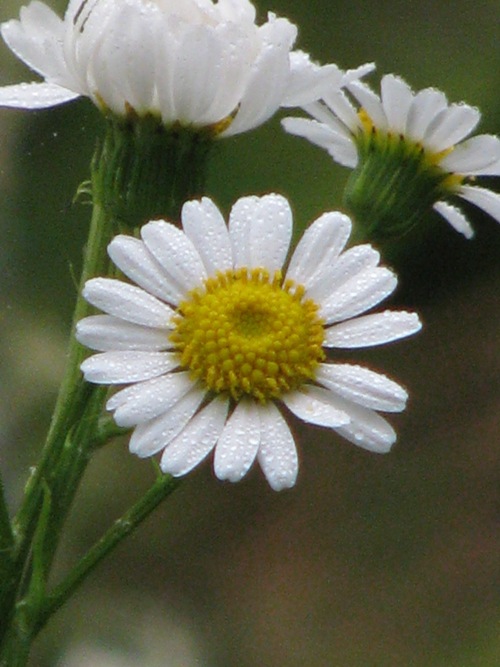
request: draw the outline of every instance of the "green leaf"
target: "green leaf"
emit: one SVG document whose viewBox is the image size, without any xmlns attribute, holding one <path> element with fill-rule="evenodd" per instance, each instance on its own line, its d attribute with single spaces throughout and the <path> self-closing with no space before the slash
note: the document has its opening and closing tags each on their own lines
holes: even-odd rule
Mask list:
<svg viewBox="0 0 500 667">
<path fill-rule="evenodd" d="M 4 557 L 6 554 L 10 555 L 14 542 L 13 534 L 7 506 L 5 498 L 1 476 L 0 477 L 0 574 Z"/>
</svg>

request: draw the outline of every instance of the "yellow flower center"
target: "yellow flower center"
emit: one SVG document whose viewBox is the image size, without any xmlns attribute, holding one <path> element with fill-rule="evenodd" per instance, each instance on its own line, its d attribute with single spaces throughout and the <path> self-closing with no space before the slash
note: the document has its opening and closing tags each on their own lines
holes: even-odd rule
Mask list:
<svg viewBox="0 0 500 667">
<path fill-rule="evenodd" d="M 325 358 L 322 346 L 324 338 L 323 322 L 318 315 L 318 306 L 310 299 L 304 299 L 304 287 L 289 280 L 284 281 L 280 270 L 271 277 L 268 271 L 260 268 L 249 270 L 245 268 L 220 273 L 206 280 L 203 287 L 191 291 L 187 299 L 180 304 L 174 320 L 174 330 L 170 336 L 180 357 L 182 366 L 190 370 L 193 377 L 202 381 L 208 390 L 228 394 L 236 401 L 246 394 L 262 402 L 273 399 L 315 377 L 317 366 Z"/>
</svg>

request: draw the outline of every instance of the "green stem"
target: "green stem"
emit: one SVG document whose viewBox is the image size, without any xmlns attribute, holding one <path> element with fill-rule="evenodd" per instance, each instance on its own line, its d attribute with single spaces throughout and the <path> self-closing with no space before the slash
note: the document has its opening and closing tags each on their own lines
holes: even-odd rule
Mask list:
<svg viewBox="0 0 500 667">
<path fill-rule="evenodd" d="M 79 290 L 74 314 L 65 375 L 62 382 L 46 442 L 42 452 L 40 461 L 27 484 L 23 503 L 15 520 L 14 529 L 17 544 L 16 559 L 23 559 L 29 548 L 41 499 L 42 480 L 48 480 L 58 476 L 58 464 L 68 431 L 79 419 L 89 398 L 96 389 L 86 384 L 81 376 L 80 365 L 86 354 L 86 350 L 78 342 L 74 336 L 74 329 L 77 321 L 91 312 L 91 307 L 83 298 L 81 294 L 83 285 L 90 277 L 105 274 L 108 264 L 106 248 L 112 234 L 112 225 L 104 210 L 97 202 L 94 205 Z"/>
<path fill-rule="evenodd" d="M 42 503 L 44 485 L 53 486 L 59 475 L 61 456 L 67 434 L 84 410 L 87 402 L 96 389 L 88 385 L 83 381 L 79 367 L 86 353 L 85 349 L 76 341 L 73 332 L 77 321 L 90 313 L 91 308 L 81 295 L 81 289 L 86 280 L 93 276 L 105 273 L 108 262 L 106 252 L 107 245 L 112 235 L 112 225 L 102 206 L 97 201 L 94 205 L 82 270 L 81 282 L 74 313 L 72 334 L 70 338 L 66 370 L 60 389 L 49 431 L 39 462 L 28 480 L 22 505 L 13 523 L 13 531 L 15 542 L 12 558 L 13 562 L 13 571 L 9 585 L 5 587 L 0 616 L 5 621 L 0 629 L 0 642 L 8 627 L 13 611 L 13 600 L 23 592 L 21 588 L 28 569 L 28 562 L 31 545 Z"/>
<path fill-rule="evenodd" d="M 83 580 L 94 566 L 177 486 L 177 482 L 168 478 L 161 478 L 138 504 L 130 510 L 91 551 L 65 582 L 46 600 L 45 588 L 64 523 L 92 451 L 117 431 L 102 423 L 101 417 L 106 390 L 85 383 L 79 368 L 87 352 L 75 339 L 74 329 L 77 322 L 92 312 L 92 308 L 82 297 L 83 284 L 91 277 L 110 274 L 106 248 L 113 234 L 125 226 L 134 228 L 153 217 L 177 218 L 184 200 L 203 191 L 207 159 L 212 142 L 210 136 L 174 128 L 164 128 L 153 118 L 139 119 L 109 119 L 104 139 L 97 148 L 92 165 L 93 211 L 74 315 L 66 368 L 47 438 L 38 463 L 26 486 L 23 502 L 12 526 L 13 543 L 8 545 L 7 575 L 0 600 L 0 665 L 25 665 L 31 641 L 50 616 Z M 0 523 L 5 518 L 0 507 Z"/>
<path fill-rule="evenodd" d="M 161 475 L 143 497 L 124 514 L 86 554 L 69 574 L 53 591 L 47 598 L 39 616 L 39 620 L 35 631 L 39 632 L 53 613 L 59 609 L 100 562 L 128 535 L 167 497 L 179 486 L 180 480 L 167 475 Z"/>
</svg>

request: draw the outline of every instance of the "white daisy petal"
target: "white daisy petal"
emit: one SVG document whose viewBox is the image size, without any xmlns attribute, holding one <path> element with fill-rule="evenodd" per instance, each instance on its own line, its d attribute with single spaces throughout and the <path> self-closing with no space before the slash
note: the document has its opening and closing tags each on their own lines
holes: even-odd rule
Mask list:
<svg viewBox="0 0 500 667">
<path fill-rule="evenodd" d="M 184 395 L 173 405 L 157 417 L 138 425 L 133 432 L 129 445 L 130 452 L 142 458 L 151 456 L 163 449 L 182 431 L 202 403 L 205 394 L 195 387 Z"/>
<path fill-rule="evenodd" d="M 429 126 L 440 112 L 444 110 L 448 104 L 446 96 L 440 91 L 431 88 L 427 88 L 416 93 L 412 103 L 408 112 L 406 128 L 406 133 L 409 138 L 415 141 L 422 141 L 426 133 Z"/>
<path fill-rule="evenodd" d="M 388 343 L 418 332 L 422 326 L 417 314 L 401 311 L 386 311 L 379 313 L 371 314 L 338 323 L 326 329 L 324 346 L 328 347 L 343 348 L 356 348 L 373 346 Z"/>
<path fill-rule="evenodd" d="M 79 97 L 79 95 L 58 85 L 50 83 L 23 83 L 0 87 L 0 106 L 21 109 L 43 109 L 48 108 L 71 101 Z"/>
<path fill-rule="evenodd" d="M 446 171 L 453 172 L 465 175 L 485 175 L 500 176 L 500 139 L 492 135 L 478 135 L 454 147 L 453 151 L 444 157 L 440 162 L 440 167 Z"/>
<path fill-rule="evenodd" d="M 326 301 L 321 305 L 320 316 L 329 324 L 353 317 L 371 308 L 393 292 L 397 284 L 397 279 L 393 272 L 383 267 L 367 268 L 349 280 L 338 289 L 334 290 Z"/>
<path fill-rule="evenodd" d="M 325 94 L 323 99 L 329 109 L 339 120 L 342 124 L 352 132 L 356 132 L 361 127 L 361 123 L 357 111 L 343 90 L 333 90 Z"/>
<path fill-rule="evenodd" d="M 457 231 L 465 236 L 466 238 L 471 239 L 474 235 L 474 230 L 461 210 L 454 206 L 443 201 L 438 201 L 433 205 L 433 209 L 438 213 Z"/>
<path fill-rule="evenodd" d="M 131 236 L 119 235 L 108 245 L 108 254 L 116 266 L 129 278 L 146 291 L 162 300 L 175 304 L 181 300 L 183 294 L 175 281 L 166 275 L 159 263 L 148 250 L 144 242 Z"/>
<path fill-rule="evenodd" d="M 216 398 L 207 406 L 193 417 L 183 430 L 166 448 L 162 456 L 160 464 L 163 471 L 175 476 L 180 476 L 189 472 L 204 459 L 215 446 L 223 430 L 226 420 L 229 404 L 227 400 Z"/>
<path fill-rule="evenodd" d="M 141 227 L 141 236 L 149 251 L 160 264 L 169 277 L 178 285 L 184 294 L 196 287 L 208 276 L 199 253 L 185 233 L 177 228 L 172 224 L 160 220 L 151 222 Z"/>
<path fill-rule="evenodd" d="M 156 377 L 165 373 L 179 365 L 177 356 L 167 352 L 121 351 L 108 351 L 94 355 L 83 362 L 81 368 L 87 381 L 100 384 L 120 384 L 134 382 L 138 382 Z"/>
<path fill-rule="evenodd" d="M 373 248 L 369 245 L 365 244 L 364 245 L 354 246 L 341 254 L 337 261 L 331 266 L 330 271 L 326 273 L 322 282 L 316 284 L 308 290 L 308 295 L 315 299 L 319 303 L 323 302 L 328 299 L 332 291 L 332 285 L 338 290 L 349 280 L 353 278 L 366 269 L 376 267 L 380 260 L 380 254 Z"/>
<path fill-rule="evenodd" d="M 165 375 L 132 385 L 118 392 L 108 400 L 106 406 L 107 410 L 115 410 L 114 419 L 119 426 L 128 427 L 149 421 L 165 412 L 178 402 L 194 385 L 186 372 L 178 372 Z"/>
<path fill-rule="evenodd" d="M 76 338 L 82 344 L 92 349 L 100 351 L 125 350 L 160 351 L 172 347 L 168 337 L 169 331 L 165 329 L 147 327 L 139 325 L 106 315 L 88 316 L 78 322 L 76 328 Z"/>
<path fill-rule="evenodd" d="M 381 96 L 384 112 L 387 119 L 388 126 L 393 132 L 402 133 L 405 131 L 408 113 L 413 100 L 413 93 L 407 83 L 402 79 L 390 74 L 383 77 L 381 83 Z"/>
<path fill-rule="evenodd" d="M 352 140 L 337 132 L 327 125 L 301 118 L 295 118 L 289 117 L 282 120 L 282 126 L 288 133 L 305 138 L 312 143 L 322 148 L 326 149 L 336 162 L 344 166 L 352 168 L 356 166 L 357 162 L 357 152 Z"/>
<path fill-rule="evenodd" d="M 12 20 L 1 24 L 1 33 L 5 42 L 17 57 L 23 61 L 33 70 L 42 76 L 54 78 L 61 75 L 62 58 L 61 41 L 64 30 L 63 21 L 50 9 L 41 2 L 32 2 L 28 5 L 21 8 L 20 21 Z"/>
<path fill-rule="evenodd" d="M 340 397 L 337 401 L 338 405 L 343 405 L 351 418 L 351 422 L 345 426 L 342 426 L 336 429 L 337 433 L 359 447 L 375 453 L 388 453 L 396 440 L 396 433 L 390 424 L 382 417 L 372 410 L 352 403 L 344 402 L 340 403 Z"/>
<path fill-rule="evenodd" d="M 199 201 L 191 201 L 184 204 L 181 217 L 184 231 L 198 251 L 202 259 L 208 275 L 212 275 L 218 271 L 224 272 L 232 268 L 232 252 L 230 239 L 226 224 L 219 210 L 209 198 L 204 197 Z"/>
<path fill-rule="evenodd" d="M 319 387 L 308 385 L 302 392 L 296 391 L 285 394 L 282 399 L 287 408 L 300 419 L 306 422 L 330 428 L 336 428 L 349 422 L 349 416 L 343 411 L 338 409 L 329 403 L 329 398 L 330 392 Z"/>
<path fill-rule="evenodd" d="M 262 39 L 263 47 L 252 68 L 245 91 L 241 98 L 236 117 L 222 136 L 230 136 L 256 127 L 264 122 L 286 101 L 288 84 L 290 75 L 290 61 L 289 52 L 296 35 L 296 28 L 286 20 L 271 17 L 270 21 L 260 29 L 260 38 Z"/>
<path fill-rule="evenodd" d="M 465 137 L 470 134 L 480 120 L 480 113 L 478 109 L 469 106 L 465 104 L 449 105 L 449 107 L 441 111 L 429 125 L 423 138 L 425 145 L 435 152 L 439 152 L 448 148 L 459 142 Z"/>
<path fill-rule="evenodd" d="M 83 292 L 83 296 L 88 302 L 102 310 L 106 313 L 127 321 L 142 325 L 159 328 L 168 327 L 170 321 L 174 311 L 167 305 L 138 287 L 124 283 L 118 280 L 105 278 L 95 278 L 86 282 Z"/>
<path fill-rule="evenodd" d="M 272 273 L 282 267 L 287 254 L 291 239 L 292 231 L 292 214 L 287 199 L 274 193 L 260 197 L 253 196 L 240 198 L 232 208 L 229 220 L 229 232 L 232 245 L 235 268 L 244 267 L 252 268 L 265 267 Z"/>
<path fill-rule="evenodd" d="M 349 217 L 338 212 L 324 213 L 306 230 L 297 246 L 291 259 L 287 273 L 287 277 L 309 289 L 316 283 L 322 280 L 324 275 L 335 261 L 345 246 L 350 235 L 352 226 Z"/>
<path fill-rule="evenodd" d="M 345 137 L 350 137 L 351 133 L 348 128 L 332 111 L 324 102 L 317 101 L 304 106 L 305 111 L 324 128 L 328 129 Z M 342 95 L 342 93 L 336 93 L 336 95 Z"/>
<path fill-rule="evenodd" d="M 355 81 L 348 84 L 347 88 L 357 100 L 369 116 L 376 127 L 382 130 L 386 130 L 388 126 L 386 117 L 380 98 L 365 84 L 359 81 Z"/>
<path fill-rule="evenodd" d="M 325 387 L 346 399 L 368 408 L 381 411 L 396 412 L 402 411 L 405 407 L 408 396 L 407 392 L 399 385 L 385 376 L 360 366 L 348 364 L 321 364 L 316 375 L 317 381 Z"/>
<path fill-rule="evenodd" d="M 222 52 L 223 43 L 214 32 L 208 32 L 203 25 L 196 25 L 187 30 L 180 41 L 178 48 L 178 56 L 175 62 L 172 97 L 175 102 L 175 116 L 186 124 L 202 122 L 209 124 L 215 122 L 232 111 L 232 109 L 227 110 L 225 115 L 223 111 L 221 116 L 206 117 L 204 111 L 212 106 L 218 91 L 212 73 L 216 73 L 223 65 Z M 193 98 L 192 90 L 197 90 L 198 98 Z"/>
<path fill-rule="evenodd" d="M 255 459 L 260 444 L 261 434 L 259 414 L 260 410 L 255 402 L 248 400 L 241 400 L 227 422 L 216 446 L 214 460 L 214 472 L 219 479 L 234 482 L 240 481 L 245 476 Z"/>
<path fill-rule="evenodd" d="M 257 456 L 259 463 L 268 482 L 273 489 L 277 491 L 292 487 L 295 483 L 298 471 L 298 460 L 295 442 L 288 426 L 279 411 L 271 402 L 261 407 L 259 412 L 261 425 L 261 442 Z"/>
<path fill-rule="evenodd" d="M 342 83 L 344 73 L 335 65 L 331 64 L 324 66 L 319 66 L 312 62 L 308 54 L 301 51 L 295 51 L 290 54 L 290 60 L 291 70 L 285 97 L 282 105 L 286 107 L 291 106 L 303 106 L 307 104 L 312 100 L 319 99 L 324 91 L 334 88 L 339 88 Z"/>
<path fill-rule="evenodd" d="M 460 196 L 480 208 L 491 216 L 498 222 L 500 222 L 500 194 L 487 189 L 476 186 L 471 186 L 463 185 L 460 189 Z"/>
</svg>

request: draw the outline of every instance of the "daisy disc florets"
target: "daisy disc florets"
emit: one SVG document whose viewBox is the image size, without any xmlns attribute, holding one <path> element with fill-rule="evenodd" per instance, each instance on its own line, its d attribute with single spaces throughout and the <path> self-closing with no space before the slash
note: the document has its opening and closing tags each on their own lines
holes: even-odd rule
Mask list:
<svg viewBox="0 0 500 667">
<path fill-rule="evenodd" d="M 288 132 L 301 136 L 326 149 L 335 161 L 354 170 L 346 189 L 346 206 L 374 238 L 402 233 L 415 224 L 432 209 L 445 218 L 451 226 L 468 238 L 473 237 L 473 229 L 463 213 L 453 202 L 461 198 L 479 207 L 500 222 L 500 194 L 473 184 L 479 176 L 500 176 L 500 140 L 496 136 L 485 134 L 468 138 L 481 119 L 479 110 L 464 103 L 449 104 L 444 94 L 431 87 L 414 93 L 404 80 L 394 75 L 387 75 L 382 78 L 380 96 L 362 81 L 347 82 L 346 91 L 332 89 L 323 99 L 304 106 L 313 119 L 287 118 L 282 123 Z"/>
<path fill-rule="evenodd" d="M 387 377 L 357 365 L 327 360 L 330 348 L 353 348 L 383 344 L 415 333 L 421 326 L 415 313 L 392 311 L 363 315 L 392 292 L 398 282 L 391 270 L 379 266 L 379 254 L 368 244 L 344 250 L 352 227 L 348 217 L 336 211 L 324 214 L 309 227 L 286 265 L 292 232 L 292 214 L 287 200 L 275 194 L 241 199 L 232 207 L 228 226 L 210 198 L 187 202 L 182 209 L 182 230 L 165 221 L 152 221 L 141 228 L 141 239 L 120 234 L 109 245 L 109 257 L 131 282 L 94 277 L 85 284 L 84 298 L 106 313 L 82 319 L 76 327 L 79 341 L 99 352 L 81 365 L 88 382 L 126 386 L 112 396 L 107 404 L 119 426 L 134 427 L 129 449 L 143 458 L 162 451 L 161 468 L 176 476 L 188 473 L 214 449 L 214 469 L 218 478 L 239 481 L 257 458 L 272 488 L 277 490 L 294 485 L 298 469 L 296 444 L 283 415 L 287 411 L 304 421 L 332 429 L 359 446 L 378 452 L 388 452 L 396 438 L 393 428 L 376 411 L 401 411 L 408 397 L 404 389 Z"/>
</svg>

